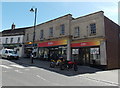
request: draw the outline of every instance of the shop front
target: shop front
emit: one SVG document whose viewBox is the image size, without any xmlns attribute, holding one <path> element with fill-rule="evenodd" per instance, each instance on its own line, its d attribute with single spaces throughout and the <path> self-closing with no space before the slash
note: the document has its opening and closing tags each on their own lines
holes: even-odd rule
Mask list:
<svg viewBox="0 0 120 88">
<path fill-rule="evenodd" d="M 56 59 L 60 57 L 58 56 L 63 56 L 66 60 L 67 56 L 67 39 L 60 39 L 56 40 L 51 40 L 39 43 L 38 46 L 38 57 L 43 60 L 49 60 L 53 58 L 57 58 Z"/>
<path fill-rule="evenodd" d="M 101 57 L 100 52 L 100 41 L 75 41 L 71 43 L 72 51 L 72 58 L 77 60 L 78 62 L 78 64 L 83 65 L 100 65 L 100 55 Z"/>
<path fill-rule="evenodd" d="M 30 57 L 33 50 L 33 48 L 34 46 L 36 50 L 37 46 L 37 44 L 27 43 L 29 44 L 25 44 L 24 47 L 24 53 L 25 53 L 24 57 Z"/>
</svg>

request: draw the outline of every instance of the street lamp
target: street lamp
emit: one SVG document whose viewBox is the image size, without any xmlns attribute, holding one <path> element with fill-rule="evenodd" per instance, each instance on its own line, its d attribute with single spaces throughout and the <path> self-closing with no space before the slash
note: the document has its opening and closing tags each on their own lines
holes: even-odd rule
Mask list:
<svg viewBox="0 0 120 88">
<path fill-rule="evenodd" d="M 35 39 L 35 31 L 36 27 L 35 29 L 36 25 L 36 20 L 37 12 L 37 8 L 32 8 L 31 7 L 30 12 L 34 12 L 35 14 L 34 22 L 34 26 L 33 39 L 33 51 L 35 48 L 35 43 L 34 45 L 35 41 L 34 43 Z M 33 56 L 31 59 L 31 63 L 33 63 Z"/>
</svg>

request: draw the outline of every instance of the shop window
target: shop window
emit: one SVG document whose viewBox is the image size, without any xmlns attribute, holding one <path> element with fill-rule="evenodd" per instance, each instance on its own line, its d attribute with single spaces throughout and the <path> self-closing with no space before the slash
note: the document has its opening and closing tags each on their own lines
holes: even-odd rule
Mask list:
<svg viewBox="0 0 120 88">
<path fill-rule="evenodd" d="M 42 29 L 40 32 L 40 39 L 43 39 L 44 33 L 44 31 Z"/>
<path fill-rule="evenodd" d="M 52 26 L 49 30 L 49 36 L 52 37 L 53 35 L 53 28 Z"/>
<path fill-rule="evenodd" d="M 13 38 L 11 38 L 11 43 L 13 43 Z"/>
<path fill-rule="evenodd" d="M 17 43 L 20 43 L 20 37 L 18 37 Z"/>
<path fill-rule="evenodd" d="M 80 31 L 79 27 L 75 27 L 75 30 L 74 37 L 78 37 L 80 35 Z"/>
<path fill-rule="evenodd" d="M 99 48 L 90 48 L 90 51 L 91 57 L 93 60 L 100 59 L 99 56 L 100 58 L 100 52 Z"/>
<path fill-rule="evenodd" d="M 95 35 L 96 33 L 96 24 L 94 23 L 92 24 L 90 24 L 90 35 Z"/>
<path fill-rule="evenodd" d="M 60 35 L 64 35 L 65 33 L 65 25 L 63 24 L 61 25 L 60 26 Z"/>
<path fill-rule="evenodd" d="M 79 54 L 79 49 L 72 49 L 72 54 Z"/>
</svg>

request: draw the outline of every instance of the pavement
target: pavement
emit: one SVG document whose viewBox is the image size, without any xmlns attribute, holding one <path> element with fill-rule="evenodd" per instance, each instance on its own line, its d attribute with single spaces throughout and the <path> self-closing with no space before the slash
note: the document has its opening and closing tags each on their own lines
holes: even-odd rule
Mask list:
<svg viewBox="0 0 120 88">
<path fill-rule="evenodd" d="M 52 71 L 66 76 L 71 77 L 83 77 L 89 79 L 95 80 L 97 81 L 104 82 L 116 85 L 119 85 L 118 80 L 118 72 L 120 69 L 112 70 L 108 70 L 104 71 L 100 69 L 94 68 L 87 66 L 78 66 L 78 70 L 76 73 L 73 69 L 65 70 L 61 70 L 57 67 L 55 68 L 51 68 L 49 67 L 50 63 L 49 61 L 43 61 L 38 59 L 34 59 L 34 63 L 32 65 L 31 62 L 30 58 L 21 58 L 18 60 L 11 60 L 16 63 L 27 67 L 29 66 L 33 66 L 38 67 Z"/>
</svg>

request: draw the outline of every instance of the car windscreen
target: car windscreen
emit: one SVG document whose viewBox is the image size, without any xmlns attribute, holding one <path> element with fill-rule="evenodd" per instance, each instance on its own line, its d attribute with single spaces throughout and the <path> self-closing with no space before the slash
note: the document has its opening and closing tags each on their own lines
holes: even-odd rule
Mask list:
<svg viewBox="0 0 120 88">
<path fill-rule="evenodd" d="M 17 54 L 17 52 L 15 51 L 9 51 L 9 53 L 13 54 Z"/>
</svg>

